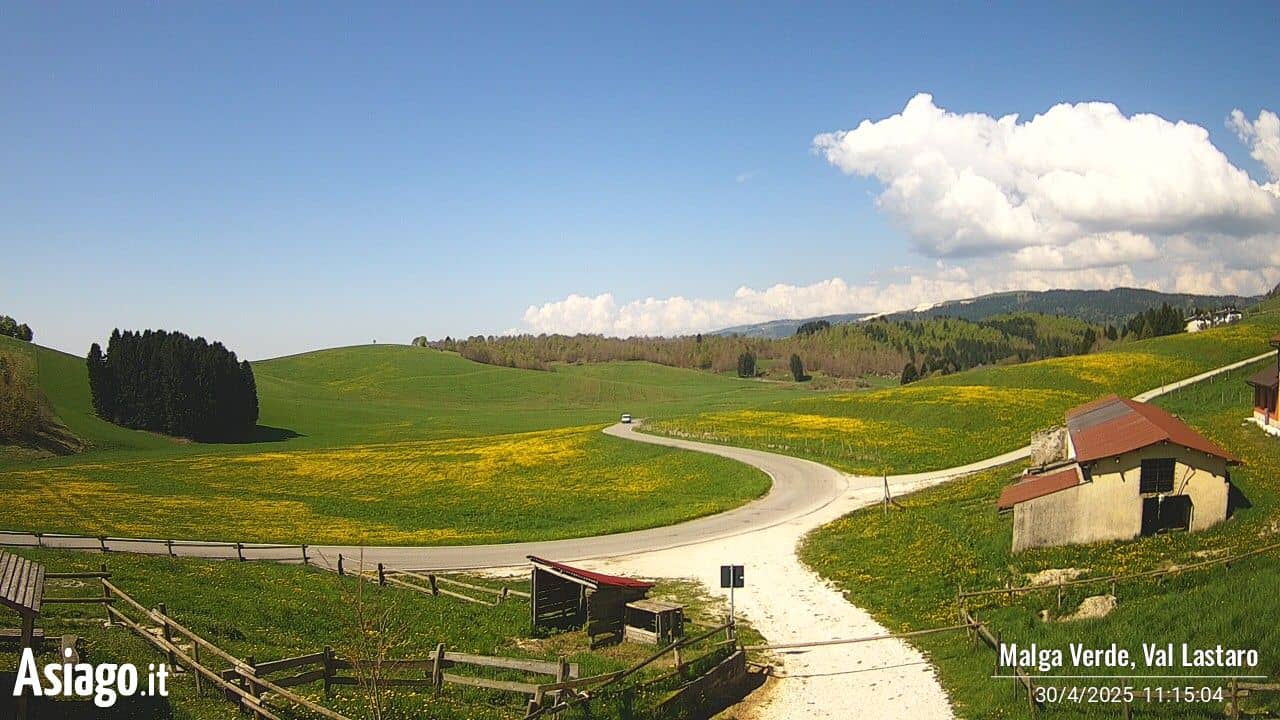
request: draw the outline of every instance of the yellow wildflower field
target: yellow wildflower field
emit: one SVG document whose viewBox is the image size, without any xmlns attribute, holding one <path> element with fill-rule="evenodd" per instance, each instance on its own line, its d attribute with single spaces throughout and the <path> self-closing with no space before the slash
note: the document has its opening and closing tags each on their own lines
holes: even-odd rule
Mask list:
<svg viewBox="0 0 1280 720">
<path fill-rule="evenodd" d="M 768 487 L 767 477 L 751 468 L 723 459 L 605 437 L 597 425 L 490 437 L 358 445 L 323 449 L 200 456 L 16 470 L 0 478 L 6 502 L 0 510 L 0 527 L 107 535 L 325 544 L 476 544 L 590 535 L 652 527 L 725 510 L 761 495 Z"/>
</svg>

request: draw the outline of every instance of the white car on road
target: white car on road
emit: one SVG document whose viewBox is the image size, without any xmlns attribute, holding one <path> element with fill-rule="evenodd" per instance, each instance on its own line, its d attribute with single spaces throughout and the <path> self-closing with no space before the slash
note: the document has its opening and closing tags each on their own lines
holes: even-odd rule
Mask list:
<svg viewBox="0 0 1280 720">
<path fill-rule="evenodd" d="M 628 413 L 621 414 L 620 422 L 624 424 L 632 424 L 632 415 Z"/>
</svg>

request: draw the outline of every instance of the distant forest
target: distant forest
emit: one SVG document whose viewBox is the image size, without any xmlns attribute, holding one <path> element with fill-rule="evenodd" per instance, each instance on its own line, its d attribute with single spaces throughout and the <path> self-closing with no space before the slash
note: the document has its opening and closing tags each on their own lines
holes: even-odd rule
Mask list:
<svg viewBox="0 0 1280 720">
<path fill-rule="evenodd" d="M 122 332 L 117 329 L 111 335 L 105 355 L 97 343 L 93 343 L 87 358 L 90 389 L 95 412 L 101 417 L 118 425 L 204 441 L 233 441 L 249 438 L 255 430 L 259 412 L 255 378 L 248 361 L 238 362 L 235 354 L 219 343 L 168 331 Z"/>
<path fill-rule="evenodd" d="M 1166 303 L 1133 316 L 1121 324 L 1096 324 L 1070 317 L 1035 313 L 1008 313 L 974 321 L 946 316 L 911 319 L 882 318 L 834 325 L 824 319 L 802 323 L 791 337 L 776 338 L 702 334 L 669 338 L 614 338 L 594 334 L 487 336 L 429 341 L 424 337 L 414 338 L 413 345 L 456 352 L 475 362 L 526 369 L 553 370 L 556 363 L 590 363 L 639 360 L 677 367 L 743 375 L 756 375 L 766 363 L 802 382 L 812 371 L 836 378 L 853 379 L 872 375 L 895 376 L 905 383 L 940 374 L 948 374 L 983 365 L 1020 363 L 1046 358 L 1090 353 L 1113 343 L 1184 332 L 1186 319 L 1183 309 Z"/>
<path fill-rule="evenodd" d="M 976 322 L 951 318 L 895 321 L 880 320 L 834 325 L 821 321 L 804 325 L 793 336 L 779 339 L 700 335 L 665 338 L 613 338 L 596 335 L 529 335 L 453 338 L 428 343 L 436 349 L 454 351 L 471 360 L 489 364 L 532 369 L 553 369 L 555 363 L 589 363 L 630 360 L 642 360 L 670 366 L 722 372 L 741 372 L 743 353 L 752 354 L 758 368 L 761 361 L 771 361 L 786 370 L 793 355 L 800 359 L 804 373 L 819 372 L 830 377 L 855 378 L 871 375 L 899 376 L 908 364 L 914 366 L 914 377 L 951 373 L 980 365 L 1017 362 L 1089 352 L 1120 337 L 1118 327 L 1094 325 L 1070 318 L 1025 313 L 999 316 Z"/>
</svg>

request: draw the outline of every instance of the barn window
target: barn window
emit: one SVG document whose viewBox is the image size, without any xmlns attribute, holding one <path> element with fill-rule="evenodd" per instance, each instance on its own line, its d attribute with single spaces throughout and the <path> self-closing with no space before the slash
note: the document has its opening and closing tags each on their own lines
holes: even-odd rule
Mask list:
<svg viewBox="0 0 1280 720">
<path fill-rule="evenodd" d="M 1175 467 L 1175 460 L 1171 458 L 1141 460 L 1140 493 L 1154 493 L 1169 492 L 1173 490 Z"/>
</svg>

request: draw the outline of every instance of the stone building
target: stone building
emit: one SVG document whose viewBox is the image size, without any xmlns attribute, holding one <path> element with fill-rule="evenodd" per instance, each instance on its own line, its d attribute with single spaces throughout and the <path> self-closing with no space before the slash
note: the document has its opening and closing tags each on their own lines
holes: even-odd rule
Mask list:
<svg viewBox="0 0 1280 720">
<path fill-rule="evenodd" d="M 1226 519 L 1229 513 L 1230 483 L 1228 467 L 1240 460 L 1159 407 L 1110 395 L 1066 413 L 1065 458 L 1027 474 L 1002 490 L 997 510 L 1013 514 L 1013 550 L 1056 545 L 1122 540 L 1161 532 L 1202 530 Z"/>
</svg>

